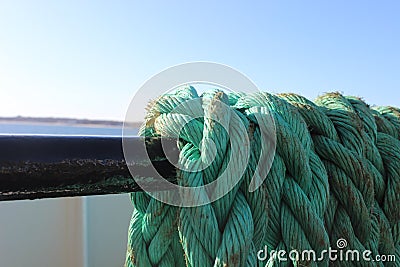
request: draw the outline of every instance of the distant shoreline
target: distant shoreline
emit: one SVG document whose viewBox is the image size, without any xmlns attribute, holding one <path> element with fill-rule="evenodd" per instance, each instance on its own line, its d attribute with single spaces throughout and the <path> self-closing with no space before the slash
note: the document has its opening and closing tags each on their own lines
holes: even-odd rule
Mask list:
<svg viewBox="0 0 400 267">
<path fill-rule="evenodd" d="M 105 127 L 122 128 L 124 123 L 120 121 L 104 120 L 94 120 L 84 119 L 64 118 L 42 117 L 28 117 L 18 116 L 16 117 L 0 117 L 0 123 L 26 124 L 45 125 L 81 126 L 90 127 Z M 140 128 L 141 122 L 135 122 L 131 125 L 136 128 Z"/>
</svg>

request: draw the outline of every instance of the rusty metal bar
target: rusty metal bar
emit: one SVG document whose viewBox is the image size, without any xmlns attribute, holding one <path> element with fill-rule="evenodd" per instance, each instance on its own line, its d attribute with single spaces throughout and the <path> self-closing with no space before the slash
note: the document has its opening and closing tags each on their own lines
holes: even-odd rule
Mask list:
<svg viewBox="0 0 400 267">
<path fill-rule="evenodd" d="M 132 142 L 133 149 L 140 151 L 146 150 L 150 160 L 143 159 L 140 153 L 128 163 L 124 159 L 121 137 L 55 136 L 0 135 L 0 201 L 12 200 L 46 198 L 112 194 L 141 191 L 129 171 L 127 164 L 132 164 L 135 176 L 148 183 L 148 188 L 159 190 L 151 177 L 153 170 L 152 166 L 166 179 L 172 182 L 176 181 L 175 169 L 171 163 L 166 159 L 159 139 L 151 138 L 145 140 L 140 137 L 130 137 L 129 142 Z M 176 140 L 163 141 L 164 148 L 174 151 L 174 160 L 177 160 L 178 152 L 176 145 Z"/>
</svg>

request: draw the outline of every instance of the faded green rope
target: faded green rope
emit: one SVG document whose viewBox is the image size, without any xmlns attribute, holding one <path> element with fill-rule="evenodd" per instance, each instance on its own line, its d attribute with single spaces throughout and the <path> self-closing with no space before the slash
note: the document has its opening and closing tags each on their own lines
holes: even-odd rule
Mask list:
<svg viewBox="0 0 400 267">
<path fill-rule="evenodd" d="M 349 243 L 346 249 L 362 251 L 367 250 L 373 251 L 371 257 L 378 255 L 396 255 L 396 263 L 385 263 L 387 267 L 400 264 L 400 110 L 392 107 L 371 108 L 359 98 L 342 96 L 338 93 L 330 93 L 322 96 L 312 102 L 301 96 L 293 94 L 276 95 L 263 92 L 248 94 L 227 94 L 218 90 L 207 92 L 199 96 L 193 86 L 177 90 L 174 94 L 166 94 L 150 104 L 145 122 L 139 133 L 144 136 L 156 136 L 167 135 L 180 138 L 179 145 L 180 150 L 179 165 L 184 166 L 194 166 L 203 162 L 211 163 L 206 169 L 197 172 L 179 171 L 177 179 L 180 185 L 193 187 L 208 184 L 216 179 L 225 171 L 233 175 L 237 168 L 243 168 L 237 159 L 244 156 L 240 154 L 244 141 L 238 129 L 239 124 L 244 125 L 250 137 L 250 157 L 240 182 L 223 197 L 207 205 L 189 208 L 178 208 L 163 203 L 150 197 L 145 193 L 131 193 L 134 210 L 129 230 L 126 267 L 174 266 L 324 266 L 384 266 L 379 262 L 329 262 L 329 257 L 320 262 L 308 261 L 279 262 L 277 258 L 270 258 L 265 261 L 257 260 L 257 252 L 266 246 L 269 250 L 314 250 L 318 255 L 329 247 L 336 248 L 338 239 L 343 238 Z M 262 124 L 271 114 L 274 120 L 276 133 L 276 152 L 269 174 L 257 172 L 257 163 L 263 160 Z M 249 192 L 249 186 L 253 177 L 258 175 L 264 182 L 255 192 Z M 217 101 L 227 104 L 236 117 L 218 108 Z M 212 118 L 225 123 L 230 126 L 226 130 Z M 191 121 L 191 115 L 200 113 L 204 115 Z M 228 166 L 228 161 L 235 161 L 233 169 Z M 211 143 L 215 143 L 215 152 L 211 148 Z M 239 154 L 231 155 L 231 151 L 239 151 Z M 200 100 L 186 105 L 189 100 Z M 197 197 L 207 198 L 206 194 Z M 186 125 L 179 131 L 181 124 Z"/>
</svg>

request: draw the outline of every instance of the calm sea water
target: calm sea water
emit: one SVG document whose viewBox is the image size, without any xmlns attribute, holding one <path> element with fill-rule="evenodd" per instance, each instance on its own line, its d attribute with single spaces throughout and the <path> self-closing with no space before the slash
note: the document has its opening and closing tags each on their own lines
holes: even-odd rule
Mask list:
<svg viewBox="0 0 400 267">
<path fill-rule="evenodd" d="M 87 135 L 118 136 L 122 136 L 122 128 L 116 127 L 95 127 L 73 126 L 51 125 L 25 124 L 4 124 L 0 123 L 0 134 L 41 134 L 64 135 Z"/>
</svg>

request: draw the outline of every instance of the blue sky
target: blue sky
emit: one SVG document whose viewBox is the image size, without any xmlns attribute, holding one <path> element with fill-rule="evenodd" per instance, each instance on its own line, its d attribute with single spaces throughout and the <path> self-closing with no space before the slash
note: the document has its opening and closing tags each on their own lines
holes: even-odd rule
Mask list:
<svg viewBox="0 0 400 267">
<path fill-rule="evenodd" d="M 158 72 L 170 66 L 189 61 L 211 61 L 230 65 L 250 77 L 261 89 L 273 92 L 296 92 L 312 99 L 325 92 L 341 91 L 349 95 L 363 96 L 370 104 L 400 106 L 400 1 L 263 1 L 251 3 L 247 1 L 92 1 L 34 1 L 2 0 L 0 4 L 0 116 L 51 116 L 99 119 L 123 119 L 128 105 L 134 93 L 143 82 Z"/>
</svg>

